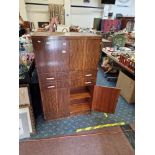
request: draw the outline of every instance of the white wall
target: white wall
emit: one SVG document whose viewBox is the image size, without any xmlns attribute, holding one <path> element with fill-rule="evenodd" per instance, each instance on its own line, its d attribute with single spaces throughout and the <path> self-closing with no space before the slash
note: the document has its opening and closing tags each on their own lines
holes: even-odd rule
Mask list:
<svg viewBox="0 0 155 155">
<path fill-rule="evenodd" d="M 64 0 L 65 16 L 65 25 L 71 26 L 70 25 L 71 21 L 70 23 L 71 11 L 71 7 L 70 9 L 71 1 L 69 0 Z"/>
<path fill-rule="evenodd" d="M 71 7 L 71 19 L 70 23 L 73 25 L 77 25 L 81 27 L 88 28 L 86 27 L 91 28 L 93 27 L 93 22 L 94 18 L 101 18 L 103 14 L 103 10 L 102 9 L 86 8 L 79 8 Z M 103 7 L 103 4 L 101 4 L 101 0 L 90 0 L 90 3 L 84 3 L 83 0 L 71 0 L 71 5 L 77 5 L 88 6 L 99 7 Z"/>
<path fill-rule="evenodd" d="M 106 5 L 101 4 L 101 0 L 90 0 L 90 3 L 84 3 L 83 0 L 25 0 L 25 2 L 34 3 L 42 3 L 46 4 L 51 3 L 60 4 L 64 4 L 65 10 L 65 24 L 68 25 L 77 25 L 81 27 L 88 27 L 92 28 L 93 26 L 93 22 L 94 18 L 107 18 L 108 12 L 113 12 L 113 17 L 115 17 L 116 13 L 121 13 L 125 16 L 134 16 L 135 14 L 135 0 L 129 0 L 131 1 L 131 5 L 127 7 L 122 7 L 115 5 L 110 5 L 104 4 Z M 36 29 L 38 26 L 38 22 L 44 22 L 49 21 L 48 6 L 34 5 L 26 5 L 24 4 L 24 0 L 20 0 L 20 12 L 22 13 L 21 16 L 22 16 L 24 20 L 26 20 L 34 22 Z M 80 8 L 70 7 L 70 5 L 78 5 L 89 6 L 100 7 L 104 7 L 104 10 L 100 9 L 86 8 Z M 118 1 L 119 0 L 116 0 L 116 5 Z"/>
<path fill-rule="evenodd" d="M 47 22 L 49 21 L 48 6 L 44 5 L 26 5 L 26 9 L 28 20 L 29 21 L 34 22 L 35 28 L 38 28 L 38 22 Z M 40 3 L 47 4 L 51 3 L 56 4 L 64 4 L 64 0 L 25 0 L 25 2 L 34 3 Z"/>
<path fill-rule="evenodd" d="M 20 15 L 24 21 L 27 21 L 27 15 L 26 11 L 25 2 L 24 0 L 20 0 L 19 3 L 19 9 Z"/>
<path fill-rule="evenodd" d="M 128 3 L 124 4 L 126 7 L 121 6 L 118 0 L 116 0 L 116 1 L 115 5 L 111 5 L 105 4 L 104 7 L 104 11 L 103 18 L 107 18 L 108 12 L 113 12 L 113 18 L 115 18 L 116 14 L 119 13 L 120 13 L 124 16 L 135 16 L 135 0 L 130 0 Z"/>
</svg>

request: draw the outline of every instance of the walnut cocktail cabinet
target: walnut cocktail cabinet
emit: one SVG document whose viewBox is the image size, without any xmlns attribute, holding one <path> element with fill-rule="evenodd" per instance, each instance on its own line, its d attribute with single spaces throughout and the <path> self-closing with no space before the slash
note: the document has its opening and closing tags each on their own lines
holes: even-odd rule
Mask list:
<svg viewBox="0 0 155 155">
<path fill-rule="evenodd" d="M 34 47 L 36 65 L 41 93 L 43 111 L 44 113 L 44 118 L 47 120 L 58 118 L 65 117 L 72 115 L 84 113 L 89 112 L 92 110 L 102 111 L 101 112 L 113 113 L 115 110 L 117 99 L 119 95 L 120 89 L 111 88 L 98 86 L 95 85 L 96 81 L 97 68 L 98 64 L 100 48 L 101 37 L 97 35 L 93 34 L 85 33 L 60 33 L 40 32 L 36 32 L 32 35 L 33 49 Z"/>
</svg>

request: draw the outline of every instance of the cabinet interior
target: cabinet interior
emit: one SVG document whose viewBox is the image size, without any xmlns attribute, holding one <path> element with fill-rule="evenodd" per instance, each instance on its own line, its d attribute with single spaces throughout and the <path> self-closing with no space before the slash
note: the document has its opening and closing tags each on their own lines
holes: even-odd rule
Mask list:
<svg viewBox="0 0 155 155">
<path fill-rule="evenodd" d="M 93 94 L 93 86 L 82 86 L 84 87 L 71 88 L 70 91 L 70 106 L 69 104 L 70 115 L 74 115 L 83 113 L 87 113 L 91 111 L 91 107 Z"/>
</svg>

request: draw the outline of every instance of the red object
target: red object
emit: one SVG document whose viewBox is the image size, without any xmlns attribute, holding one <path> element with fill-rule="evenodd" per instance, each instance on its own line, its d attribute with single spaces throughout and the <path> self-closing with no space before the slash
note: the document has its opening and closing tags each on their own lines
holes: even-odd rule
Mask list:
<svg viewBox="0 0 155 155">
<path fill-rule="evenodd" d="M 121 26 L 121 21 L 117 19 L 112 20 L 110 19 L 103 19 L 101 25 L 101 31 L 104 32 L 110 32 L 113 27 L 114 27 L 114 31 L 119 31 Z"/>
</svg>

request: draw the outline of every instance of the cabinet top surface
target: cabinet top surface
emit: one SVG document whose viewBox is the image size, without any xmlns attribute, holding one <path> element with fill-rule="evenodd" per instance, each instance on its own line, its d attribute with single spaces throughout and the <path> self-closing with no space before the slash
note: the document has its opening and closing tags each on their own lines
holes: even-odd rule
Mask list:
<svg viewBox="0 0 155 155">
<path fill-rule="evenodd" d="M 32 37 L 66 37 L 70 36 L 77 37 L 75 36 L 80 37 L 99 37 L 99 38 L 102 36 L 95 34 L 91 33 L 87 33 L 73 32 L 51 32 L 47 31 L 49 32 L 36 32 L 32 33 Z"/>
</svg>

